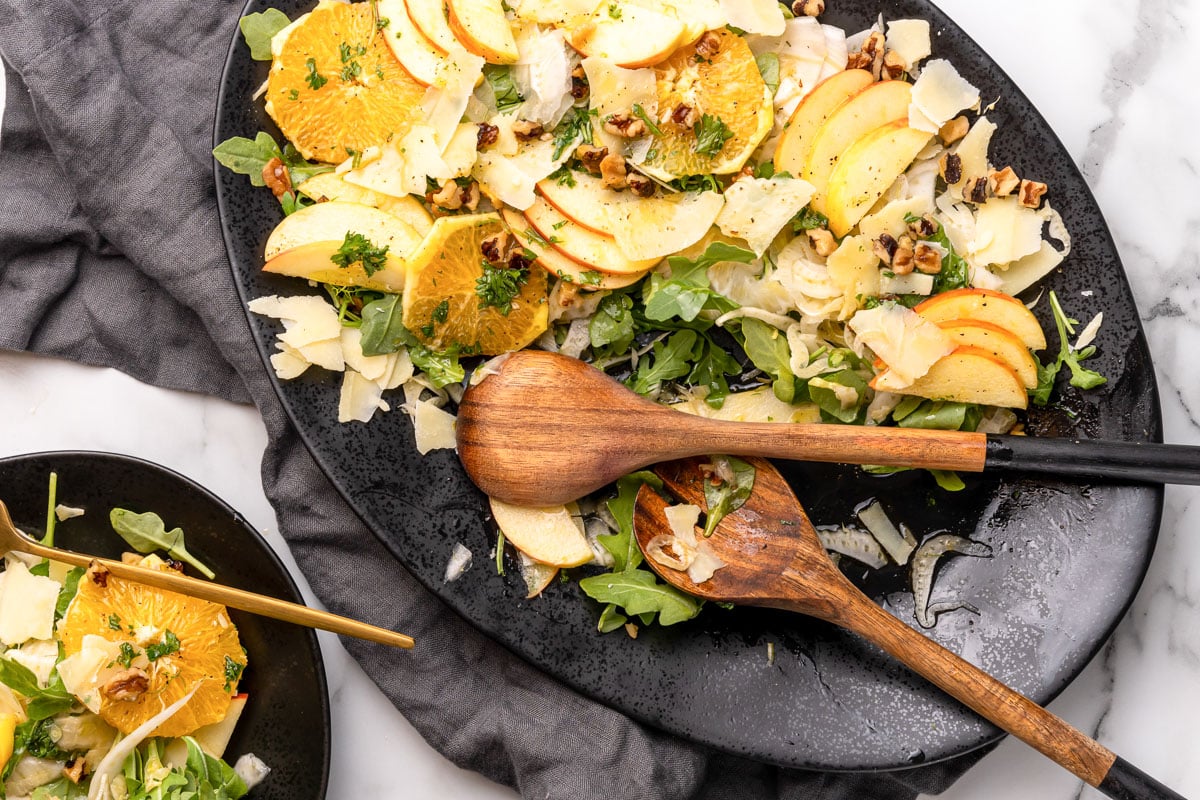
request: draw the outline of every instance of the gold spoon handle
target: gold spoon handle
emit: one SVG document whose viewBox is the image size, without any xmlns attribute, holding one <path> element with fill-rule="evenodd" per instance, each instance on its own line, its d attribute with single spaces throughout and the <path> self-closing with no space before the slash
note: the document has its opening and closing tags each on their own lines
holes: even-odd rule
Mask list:
<svg viewBox="0 0 1200 800">
<path fill-rule="evenodd" d="M 84 568 L 99 565 L 115 576 L 158 588 L 221 604 L 261 616 L 392 646 L 408 649 L 414 646 L 413 638 L 403 634 L 302 605 L 169 572 L 163 572 L 107 559 L 97 558 L 39 544 L 22 535 L 18 549 L 30 554 Z"/>
</svg>

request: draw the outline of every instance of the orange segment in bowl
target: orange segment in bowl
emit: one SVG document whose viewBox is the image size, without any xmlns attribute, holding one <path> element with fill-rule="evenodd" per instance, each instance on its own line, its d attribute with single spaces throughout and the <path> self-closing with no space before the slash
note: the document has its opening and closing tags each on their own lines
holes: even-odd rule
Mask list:
<svg viewBox="0 0 1200 800">
<path fill-rule="evenodd" d="M 354 154 L 403 136 L 418 117 L 425 88 L 407 73 L 377 30 L 370 3 L 342 3 L 325 1 L 297 23 L 276 48 L 266 91 L 266 110 L 286 137 L 305 158 L 337 164 Z"/>
</svg>

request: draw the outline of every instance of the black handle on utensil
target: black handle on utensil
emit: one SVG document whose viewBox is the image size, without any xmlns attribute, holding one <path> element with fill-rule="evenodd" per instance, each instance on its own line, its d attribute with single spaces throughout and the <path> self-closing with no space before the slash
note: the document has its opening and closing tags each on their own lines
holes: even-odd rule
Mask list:
<svg viewBox="0 0 1200 800">
<path fill-rule="evenodd" d="M 987 435 L 985 470 L 1027 471 L 1106 479 L 1158 483 L 1200 485 L 1200 447 L 1184 445 L 1032 437 L 1003 435 Z"/>
<path fill-rule="evenodd" d="M 1172 790 L 1118 756 L 1102 781 L 1096 788 L 1115 800 L 1187 800 L 1183 796 Z"/>
</svg>

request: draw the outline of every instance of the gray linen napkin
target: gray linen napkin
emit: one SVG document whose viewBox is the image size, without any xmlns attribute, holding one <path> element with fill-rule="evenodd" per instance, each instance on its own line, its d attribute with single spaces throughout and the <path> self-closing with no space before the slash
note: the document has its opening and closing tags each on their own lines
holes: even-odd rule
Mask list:
<svg viewBox="0 0 1200 800">
<path fill-rule="evenodd" d="M 0 346 L 115 367 L 147 383 L 257 404 L 271 438 L 262 467 L 263 482 L 282 531 L 318 597 L 333 611 L 414 634 L 423 646 L 409 653 L 348 640 L 344 643 L 372 678 L 432 745 L 456 763 L 516 788 L 527 798 L 780 798 L 882 800 L 942 791 L 982 755 L 891 774 L 839 775 L 783 770 L 717 754 L 636 723 L 555 683 L 470 627 L 419 585 L 369 533 L 325 478 L 288 423 L 253 344 L 222 245 L 212 180 L 211 133 L 220 70 L 242 6 L 236 2 L 0 0 L 0 49 L 9 71 L 7 108 L 0 133 L 0 325 Z"/>
</svg>

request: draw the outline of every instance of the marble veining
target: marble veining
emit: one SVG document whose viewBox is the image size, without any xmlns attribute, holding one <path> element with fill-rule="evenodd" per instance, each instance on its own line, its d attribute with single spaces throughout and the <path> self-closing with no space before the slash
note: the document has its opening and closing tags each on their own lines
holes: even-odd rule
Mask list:
<svg viewBox="0 0 1200 800">
<path fill-rule="evenodd" d="M 1085 0 L 1012 0 L 1002 4 L 944 0 L 938 4 L 986 49 L 1035 102 L 1080 165 L 1106 217 L 1132 283 L 1159 376 L 1166 440 L 1200 445 L 1200 373 L 1193 360 L 1200 345 L 1200 184 L 1197 179 L 1199 115 L 1194 83 L 1200 67 L 1200 0 L 1152 0 L 1099 4 Z M 64 448 L 115 450 L 155 460 L 197 479 L 244 513 L 295 569 L 260 486 L 258 464 L 266 436 L 254 410 L 206 398 L 147 387 L 119 373 L 20 354 L 0 353 L 0 455 Z M 1110 642 L 1050 708 L 1124 757 L 1185 795 L 1200 797 L 1200 750 L 1193 723 L 1200 710 L 1200 542 L 1193 516 L 1200 512 L 1200 488 L 1168 487 L 1159 545 L 1140 593 Z M 334 743 L 330 798 L 514 798 L 515 793 L 456 767 L 430 748 L 389 704 L 332 637 L 321 635 L 333 701 Z M 948 800 L 1063 800 L 1100 796 L 1021 743 L 1009 740 L 942 796 Z M 404 774 L 402 789 L 392 778 Z"/>
</svg>

